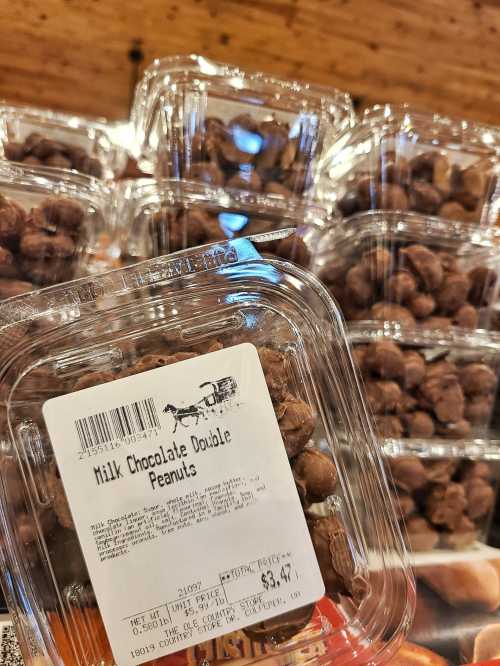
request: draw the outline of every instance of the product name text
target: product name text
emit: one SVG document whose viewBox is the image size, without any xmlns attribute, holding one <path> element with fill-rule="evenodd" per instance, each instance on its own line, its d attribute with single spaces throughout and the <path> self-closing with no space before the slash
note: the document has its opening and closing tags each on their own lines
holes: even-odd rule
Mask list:
<svg viewBox="0 0 500 666">
<path fill-rule="evenodd" d="M 144 474 L 147 478 L 153 490 L 168 486 L 196 476 L 198 472 L 194 456 L 205 454 L 231 443 L 232 439 L 230 430 L 223 430 L 219 427 L 203 435 L 191 435 L 188 445 L 174 442 L 169 446 L 161 445 L 153 452 L 143 456 L 133 453 L 128 454 L 124 461 L 110 460 L 93 467 L 94 481 L 98 487 L 133 475 Z"/>
</svg>

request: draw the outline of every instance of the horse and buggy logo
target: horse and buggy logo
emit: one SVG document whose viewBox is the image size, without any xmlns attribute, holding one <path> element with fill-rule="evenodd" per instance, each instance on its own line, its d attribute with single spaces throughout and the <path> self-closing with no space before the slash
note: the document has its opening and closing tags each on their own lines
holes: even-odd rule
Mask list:
<svg viewBox="0 0 500 666">
<path fill-rule="evenodd" d="M 186 407 L 182 406 L 178 407 L 172 404 L 168 404 L 164 407 L 163 412 L 172 414 L 174 419 L 174 426 L 173 433 L 175 433 L 179 424 L 184 427 L 189 427 L 189 420 L 195 420 L 194 426 L 198 425 L 200 418 L 207 419 L 210 414 L 214 415 L 223 413 L 230 410 L 237 404 L 236 401 L 238 394 L 238 386 L 236 381 L 233 377 L 229 376 L 218 380 L 204 382 L 198 388 L 204 391 L 210 391 L 196 402 Z"/>
</svg>

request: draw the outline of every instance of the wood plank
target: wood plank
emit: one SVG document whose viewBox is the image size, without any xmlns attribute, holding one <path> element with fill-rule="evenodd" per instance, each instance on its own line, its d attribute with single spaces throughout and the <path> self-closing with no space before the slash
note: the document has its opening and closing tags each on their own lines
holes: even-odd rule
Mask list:
<svg viewBox="0 0 500 666">
<path fill-rule="evenodd" d="M 351 92 L 366 104 L 382 101 L 409 101 L 420 107 L 500 124 L 500 0 L 487 0 L 311 0 L 148 0 L 144 4 L 127 0 L 56 0 L 13 2 L 0 0 L 0 98 L 115 118 L 127 116 L 132 86 L 139 69 L 129 56 L 131 50 L 144 56 L 143 66 L 156 57 L 178 53 L 199 52 L 213 58 L 272 73 L 338 87 Z"/>
</svg>

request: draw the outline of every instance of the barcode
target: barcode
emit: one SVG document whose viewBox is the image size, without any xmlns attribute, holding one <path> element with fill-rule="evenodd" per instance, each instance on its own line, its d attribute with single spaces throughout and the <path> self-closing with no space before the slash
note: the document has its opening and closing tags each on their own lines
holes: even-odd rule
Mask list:
<svg viewBox="0 0 500 666">
<path fill-rule="evenodd" d="M 87 450 L 97 446 L 111 442 L 116 439 L 121 439 L 154 428 L 161 428 L 153 399 L 152 397 L 132 403 L 76 420 L 75 424 L 79 439 L 83 450 Z"/>
</svg>

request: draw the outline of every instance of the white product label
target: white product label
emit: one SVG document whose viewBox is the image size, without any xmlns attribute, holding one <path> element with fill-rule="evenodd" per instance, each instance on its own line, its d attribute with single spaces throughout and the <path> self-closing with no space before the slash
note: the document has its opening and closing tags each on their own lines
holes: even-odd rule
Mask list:
<svg viewBox="0 0 500 666">
<path fill-rule="evenodd" d="M 115 659 L 120 666 L 148 661 L 317 601 L 324 595 L 324 586 L 257 352 L 252 344 L 243 344 L 49 400 L 44 404 L 43 411 L 83 552 Z"/>
</svg>

